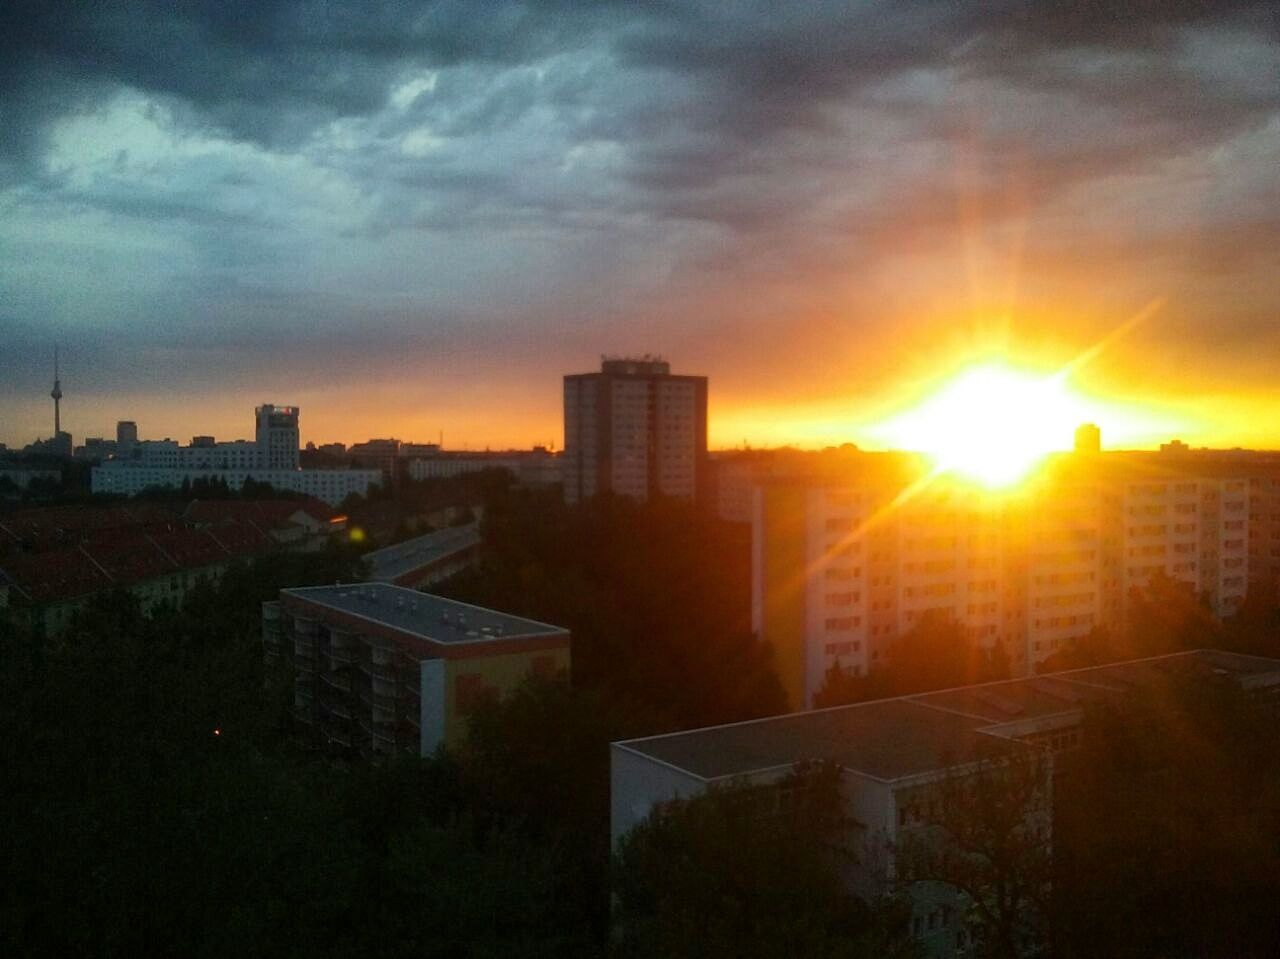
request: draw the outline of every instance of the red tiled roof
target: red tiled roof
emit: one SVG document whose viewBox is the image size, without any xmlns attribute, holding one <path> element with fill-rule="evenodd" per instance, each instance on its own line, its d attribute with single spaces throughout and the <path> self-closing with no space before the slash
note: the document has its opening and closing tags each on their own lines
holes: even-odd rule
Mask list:
<svg viewBox="0 0 1280 959">
<path fill-rule="evenodd" d="M 15 555 L 0 561 L 0 577 L 16 586 L 20 594 L 35 604 L 71 599 L 115 586 L 130 586 L 140 581 L 180 570 L 204 567 L 234 557 L 248 556 L 271 548 L 274 544 L 270 538 L 255 526 L 245 523 L 225 523 L 214 532 L 177 529 L 151 534 L 136 532 L 126 538 L 107 538 L 73 547 Z"/>
<path fill-rule="evenodd" d="M 228 551 L 207 531 L 201 531 L 180 529 L 163 533 L 153 534 L 151 538 L 160 550 L 179 568 L 192 568 L 211 564 L 228 557 Z"/>
<path fill-rule="evenodd" d="M 226 500 L 194 501 L 189 504 L 184 515 L 187 522 L 201 526 L 210 526 L 232 521 L 253 523 L 263 529 L 272 529 L 290 525 L 293 516 L 301 512 L 324 524 L 334 515 L 334 511 L 322 502 L 313 498 L 300 500 L 270 500 L 252 501 Z"/>
<path fill-rule="evenodd" d="M 137 536 L 110 545 L 104 544 L 85 545 L 80 548 L 92 560 L 104 568 L 115 582 L 125 584 L 171 572 L 175 567 L 149 537 Z"/>
<path fill-rule="evenodd" d="M 228 523 L 208 531 L 218 544 L 233 555 L 245 555 L 274 546 L 273 541 L 261 530 L 252 525 L 239 523 Z"/>
<path fill-rule="evenodd" d="M 38 604 L 77 597 L 108 588 L 113 584 L 108 575 L 77 548 L 22 555 L 5 561 L 2 571 L 10 582 L 31 602 Z"/>
</svg>

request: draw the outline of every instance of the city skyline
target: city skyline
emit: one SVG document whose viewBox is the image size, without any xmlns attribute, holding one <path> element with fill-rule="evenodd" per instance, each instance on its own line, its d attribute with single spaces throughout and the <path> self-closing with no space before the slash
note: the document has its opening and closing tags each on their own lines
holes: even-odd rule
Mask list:
<svg viewBox="0 0 1280 959">
<path fill-rule="evenodd" d="M 770 448 L 820 449 L 853 443 L 863 449 L 928 453 L 940 465 L 1001 486 L 1020 477 L 1046 453 L 1070 451 L 1076 426 L 1100 424 L 1105 447 L 1112 449 L 1149 449 L 1190 436 L 1192 446 L 1215 449 L 1213 441 L 1180 421 L 1135 404 L 1112 403 L 1074 388 L 1072 364 L 1054 371 L 1011 365 L 998 356 L 955 368 L 949 378 L 935 378 L 896 406 L 881 402 L 867 407 L 886 411 L 880 419 L 869 419 L 804 436 L 766 432 L 757 442 L 746 436 L 734 441 L 731 429 L 717 428 L 715 415 L 708 415 L 709 449 Z M 251 392 L 223 394 L 212 406 L 217 412 L 211 416 L 202 411 L 200 424 L 193 424 L 187 409 L 171 406 L 160 413 L 154 433 L 142 432 L 143 438 L 185 442 L 196 436 L 221 440 L 245 439 L 242 411 L 234 424 L 220 410 L 229 403 L 245 403 Z M 317 445 L 338 442 L 348 446 L 375 437 L 397 435 L 400 440 L 439 443 L 446 436 L 445 426 L 423 427 L 424 417 L 415 417 L 412 434 L 386 428 L 388 423 L 406 421 L 368 419 L 369 430 L 334 436 L 325 426 L 303 430 L 300 442 Z M 553 423 L 545 436 L 518 438 L 505 442 L 472 442 L 450 430 L 451 448 L 467 450 L 545 448 L 563 449 L 563 425 Z M 87 437 L 111 438 L 121 420 L 113 418 L 110 405 L 95 404 L 92 426 L 67 430 L 79 447 Z M 49 439 L 37 428 L 35 434 L 0 436 L 0 443 L 17 452 L 29 442 Z M 317 419 L 329 425 L 335 419 L 320 398 Z M 63 393 L 55 374 L 55 419 Z M 1220 442 L 1215 448 L 1248 448 L 1246 443 Z M 978 416 L 993 418 L 985 430 Z M 989 461 L 985 469 L 970 469 L 983 460 Z"/>
<path fill-rule="evenodd" d="M 1078 373 L 1077 389 L 1107 405 L 1140 406 L 1163 425 L 1110 439 L 1143 446 L 1177 435 L 1193 445 L 1280 446 L 1270 360 L 1280 347 L 1274 277 L 1280 221 L 1273 176 L 1280 156 L 1280 46 L 1265 4 L 1147 7 L 1120 18 L 1105 10 L 991 9 L 813 7 L 776 11 L 505 4 L 478 18 L 459 7 L 386 4 L 364 19 L 283 2 L 157 12 L 141 0 L 108 14 L 80 4 L 14 8 L 5 20 L 5 143 L 0 149 L 0 396 L 7 444 L 45 434 L 51 343 L 63 345 L 67 420 L 81 436 L 128 417 L 180 436 L 174 408 L 201 408 L 202 429 L 232 433 L 244 403 L 284 397 L 313 411 L 314 439 L 450 434 L 474 446 L 524 445 L 556 436 L 560 376 L 608 350 L 657 350 L 711 379 L 712 446 L 871 442 L 863 428 L 909 406 L 969 365 L 992 358 L 1045 373 L 1069 363 L 1157 298 L 1165 305 Z M 118 403 L 107 421 L 93 426 L 82 413 Z"/>
</svg>

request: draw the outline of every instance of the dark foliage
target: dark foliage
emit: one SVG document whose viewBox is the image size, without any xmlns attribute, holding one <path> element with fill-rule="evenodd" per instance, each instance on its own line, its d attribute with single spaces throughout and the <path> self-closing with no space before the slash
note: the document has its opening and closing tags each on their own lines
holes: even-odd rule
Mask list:
<svg viewBox="0 0 1280 959">
<path fill-rule="evenodd" d="M 907 956 L 915 954 L 906 936 L 907 909 L 894 901 L 865 902 L 850 892 L 840 875 L 848 860 L 841 843 L 846 829 L 839 790 L 839 769 L 826 766 L 801 767 L 780 783 L 764 787 L 735 782 L 698 797 L 660 807 L 622 840 L 614 865 L 616 901 L 614 951 L 618 957 L 806 957 Z"/>
<path fill-rule="evenodd" d="M 1280 843 L 1280 758 L 1275 749 L 1275 706 L 1263 706 L 1229 682 L 1198 681 L 1173 680 L 1149 690 L 1131 692 L 1120 705 L 1098 709 L 1086 718 L 1083 748 L 1067 760 L 1056 784 L 1054 901 L 1056 953 L 1065 956 L 1094 956 L 1103 942 L 1108 956 L 1274 956 L 1280 944 L 1280 921 L 1274 905 L 1280 888 L 1277 866 Z"/>
<path fill-rule="evenodd" d="M 1007 655 L 999 644 L 989 651 L 981 648 L 966 629 L 952 618 L 930 612 L 925 614 L 917 624 L 890 645 L 885 663 L 875 667 L 866 675 L 853 675 L 835 665 L 829 671 L 814 698 L 815 709 L 1008 678 L 1010 673 Z"/>
<path fill-rule="evenodd" d="M 573 634 L 573 682 L 578 688 L 595 689 L 644 705 L 686 728 L 785 712 L 785 699 L 773 669 L 771 649 L 752 638 L 749 611 L 749 538 L 744 531 L 678 501 L 642 504 L 603 496 L 575 507 L 564 507 L 556 493 L 512 489 L 491 491 L 483 523 L 484 557 L 482 568 L 452 579 L 441 591 L 458 598 L 569 627 Z"/>
</svg>

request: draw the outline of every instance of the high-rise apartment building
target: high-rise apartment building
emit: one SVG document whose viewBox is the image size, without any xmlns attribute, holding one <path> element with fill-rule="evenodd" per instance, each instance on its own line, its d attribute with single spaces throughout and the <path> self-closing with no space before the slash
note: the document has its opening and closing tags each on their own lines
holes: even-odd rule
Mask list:
<svg viewBox="0 0 1280 959">
<path fill-rule="evenodd" d="M 642 500 L 658 495 L 691 499 L 700 498 L 707 471 L 707 378 L 672 374 L 668 362 L 647 356 L 640 358 L 605 358 L 599 373 L 566 375 L 564 379 L 564 486 L 566 501 L 575 502 L 605 491 Z"/>
<path fill-rule="evenodd" d="M 293 406 L 279 407 L 269 404 L 255 408 L 256 424 L 256 441 L 259 454 L 259 467 L 265 469 L 284 469 L 295 470 L 299 468 L 299 409 Z"/>
<path fill-rule="evenodd" d="M 808 708 L 833 665 L 859 676 L 887 662 L 891 644 L 932 614 L 959 624 L 978 648 L 1005 656 L 1014 675 L 1032 675 L 1045 661 L 1100 626 L 1117 633 L 1127 624 L 1131 599 L 1158 575 L 1183 583 L 1218 617 L 1230 616 L 1242 603 L 1249 583 L 1249 481 L 1244 477 L 1171 470 L 1145 453 L 1062 457 L 1020 490 L 999 494 L 944 480 L 920 482 L 924 472 L 906 456 L 856 453 L 815 472 L 764 479 L 753 492 L 753 629 L 774 646 L 780 678 L 794 708 Z"/>
</svg>

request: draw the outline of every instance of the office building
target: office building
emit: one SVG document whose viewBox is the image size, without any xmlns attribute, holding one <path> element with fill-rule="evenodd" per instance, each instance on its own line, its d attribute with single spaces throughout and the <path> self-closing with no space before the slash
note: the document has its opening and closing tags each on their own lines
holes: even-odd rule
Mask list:
<svg viewBox="0 0 1280 959">
<path fill-rule="evenodd" d="M 564 379 L 564 428 L 563 481 L 566 501 L 575 502 L 606 491 L 644 501 L 657 495 L 689 499 L 702 498 L 707 479 L 707 378 L 672 374 L 668 362 L 647 356 L 640 358 L 605 358 L 599 373 L 566 375 Z"/>
<path fill-rule="evenodd" d="M 383 583 L 285 589 L 263 608 L 264 655 L 269 664 L 288 659 L 294 670 L 295 715 L 305 733 L 322 746 L 371 758 L 402 752 L 430 756 L 440 745 L 455 745 L 465 733 L 467 716 L 478 704 L 510 692 L 530 675 L 567 676 L 570 666 L 570 633 L 562 628 Z"/>
<path fill-rule="evenodd" d="M 255 409 L 256 427 L 255 437 L 259 460 L 256 465 L 261 469 L 280 470 L 295 470 L 299 468 L 299 409 L 293 406 L 275 406 L 271 404 L 265 404 Z"/>
</svg>

